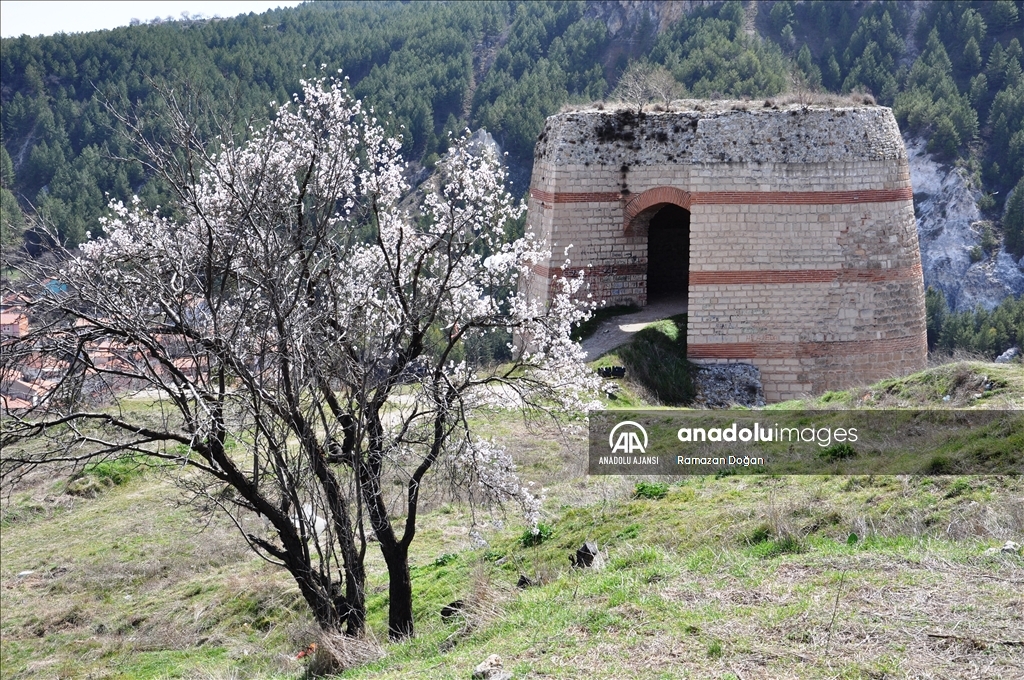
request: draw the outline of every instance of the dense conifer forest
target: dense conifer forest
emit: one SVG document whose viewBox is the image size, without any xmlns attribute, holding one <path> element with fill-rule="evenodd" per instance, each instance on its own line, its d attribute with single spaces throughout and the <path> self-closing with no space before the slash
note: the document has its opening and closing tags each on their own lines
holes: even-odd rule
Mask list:
<svg viewBox="0 0 1024 680">
<path fill-rule="evenodd" d="M 1006 213 L 1006 198 L 1024 175 L 1024 83 L 1021 42 L 1024 2 L 1018 0 L 935 2 L 782 2 L 727 2 L 704 6 L 659 29 L 650 16 L 610 30 L 606 3 L 566 2 L 391 3 L 321 2 L 234 18 L 149 22 L 102 32 L 3 39 L 0 60 L 2 119 L 2 203 L 5 247 L 20 244 L 36 218 L 48 221 L 71 246 L 96 233 L 108 201 L 138 195 L 149 204 L 161 204 L 163 190 L 132 157 L 114 112 L 133 111 L 144 117 L 158 110 L 163 87 L 206 103 L 210 109 L 202 119 L 209 135 L 226 120 L 244 132 L 247 120 L 266 120 L 272 101 L 283 102 L 299 89 L 299 80 L 339 69 L 351 79 L 355 93 L 373 105 L 394 132 L 403 134 L 405 157 L 429 168 L 447 147 L 448 133 L 484 126 L 507 152 L 512 177 L 525 190 L 534 142 L 545 118 L 564 105 L 615 98 L 618 79 L 633 62 L 663 67 L 675 79 L 679 96 L 762 98 L 790 91 L 862 92 L 893 108 L 903 129 L 929 138 L 929 149 L 945 162 L 961 164 L 985 193 L 980 205 L 1012 253 L 1024 256 L 1024 231 L 1020 199 Z"/>
</svg>

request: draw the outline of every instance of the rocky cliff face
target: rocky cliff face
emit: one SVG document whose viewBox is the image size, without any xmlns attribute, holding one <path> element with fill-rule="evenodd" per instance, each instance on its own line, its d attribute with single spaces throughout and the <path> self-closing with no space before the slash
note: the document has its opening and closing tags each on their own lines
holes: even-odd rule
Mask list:
<svg viewBox="0 0 1024 680">
<path fill-rule="evenodd" d="M 672 23 L 701 6 L 714 4 L 719 0 L 599 0 L 587 3 L 586 16 L 604 21 L 610 35 L 615 38 L 624 33 L 630 34 L 647 27 L 659 33 Z"/>
<path fill-rule="evenodd" d="M 980 247 L 985 226 L 977 206 L 981 193 L 972 188 L 961 170 L 944 166 L 932 159 L 925 149 L 927 140 L 911 137 L 905 139 L 912 180 L 925 286 L 937 288 L 943 292 L 951 309 L 958 311 L 972 310 L 979 305 L 990 310 L 1006 297 L 1024 293 L 1024 259 L 1018 262 L 999 247 L 977 261 L 972 261 L 972 249 Z"/>
</svg>

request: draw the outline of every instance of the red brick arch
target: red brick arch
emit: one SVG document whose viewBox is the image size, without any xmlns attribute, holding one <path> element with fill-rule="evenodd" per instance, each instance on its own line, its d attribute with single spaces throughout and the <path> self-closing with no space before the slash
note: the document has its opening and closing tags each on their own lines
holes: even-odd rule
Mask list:
<svg viewBox="0 0 1024 680">
<path fill-rule="evenodd" d="M 650 189 L 637 195 L 627 202 L 624 208 L 624 230 L 628 236 L 635 231 L 632 227 L 634 219 L 647 209 L 657 205 L 672 204 L 689 211 L 692 201 L 692 195 L 688 192 L 671 186 L 662 186 Z"/>
</svg>

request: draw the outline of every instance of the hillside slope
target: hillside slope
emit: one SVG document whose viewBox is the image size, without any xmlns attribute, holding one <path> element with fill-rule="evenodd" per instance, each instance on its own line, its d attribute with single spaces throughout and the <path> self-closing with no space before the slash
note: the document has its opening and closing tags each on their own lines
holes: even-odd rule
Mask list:
<svg viewBox="0 0 1024 680">
<path fill-rule="evenodd" d="M 370 546 L 368 606 L 371 638 L 357 642 L 333 641 L 336 653 L 357 663 L 344 678 L 467 678 L 485 657 L 496 652 L 516 678 L 809 677 L 1013 677 L 1023 673 L 1024 555 L 999 550 L 1009 540 L 1024 544 L 1024 483 L 1016 477 L 781 477 L 743 476 L 633 479 L 583 476 L 581 443 L 540 424 L 524 425 L 515 414 L 495 412 L 480 423 L 482 432 L 513 448 L 523 476 L 547 488 L 541 541 L 533 541 L 511 515 L 481 515 L 456 502 L 434 497 L 411 551 L 418 636 L 400 645 L 385 645 L 386 593 L 384 565 Z M 0 563 L 0 656 L 4 678 L 229 678 L 298 678 L 310 664 L 323 664 L 326 653 L 295 659 L 318 635 L 292 581 L 249 554 L 224 521 L 200 522 L 179 505 L 171 477 L 111 465 L 70 481 L 44 477 L 4 498 Z M 910 377 L 816 398 L 805 406 L 870 403 L 882 407 L 934 406 L 970 404 L 1000 408 L 1024 403 L 1024 378 L 1018 368 L 976 363 L 941 366 Z M 594 570 L 571 569 L 567 557 L 587 540 L 598 543 L 605 566 Z M 968 382 L 983 373 L 1000 387 L 978 405 Z M 466 603 L 462 614 L 445 621 L 438 612 L 459 598 Z M 488 545 L 475 544 L 467 528 L 474 522 Z M 517 589 L 520 574 L 536 584 Z"/>
</svg>

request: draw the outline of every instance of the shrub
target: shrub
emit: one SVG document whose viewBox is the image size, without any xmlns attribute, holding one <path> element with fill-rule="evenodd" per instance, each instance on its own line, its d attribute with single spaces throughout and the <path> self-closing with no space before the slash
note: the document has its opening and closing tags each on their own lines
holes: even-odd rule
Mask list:
<svg viewBox="0 0 1024 680">
<path fill-rule="evenodd" d="M 634 498 L 638 499 L 643 498 L 653 500 L 658 500 L 664 498 L 668 492 L 668 484 L 662 483 L 638 482 L 635 487 Z"/>
<path fill-rule="evenodd" d="M 530 529 L 525 530 L 520 538 L 520 542 L 523 547 L 530 547 L 539 545 L 552 537 L 554 533 L 553 527 L 545 523 L 541 522 L 537 525 L 536 530 Z"/>
<path fill-rule="evenodd" d="M 757 527 L 747 536 L 743 537 L 742 542 L 748 545 L 755 545 L 769 541 L 772 535 L 772 530 L 770 526 L 766 524 L 762 524 Z"/>
<path fill-rule="evenodd" d="M 819 457 L 828 462 L 835 462 L 846 459 L 854 458 L 857 454 L 854 448 L 848 443 L 838 443 L 823 450 L 819 453 Z"/>
<path fill-rule="evenodd" d="M 763 559 L 769 559 L 786 554 L 795 554 L 804 552 L 806 549 L 802 542 L 795 536 L 791 534 L 786 534 L 774 540 L 761 542 L 755 545 L 752 550 L 754 555 Z"/>
<path fill-rule="evenodd" d="M 924 471 L 926 474 L 937 475 L 942 475 L 953 474 L 953 466 L 950 460 L 946 457 L 940 454 L 933 457 L 931 461 L 926 466 Z"/>
<path fill-rule="evenodd" d="M 451 553 L 443 553 L 434 560 L 434 565 L 439 567 L 448 565 L 457 560 L 458 557 L 457 554 Z"/>
<path fill-rule="evenodd" d="M 142 474 L 145 466 L 140 458 L 135 456 L 127 456 L 85 465 L 81 470 L 72 475 L 67 486 L 67 492 L 72 495 L 88 497 L 95 497 L 111 487 L 123 485 L 133 478 Z"/>
</svg>

